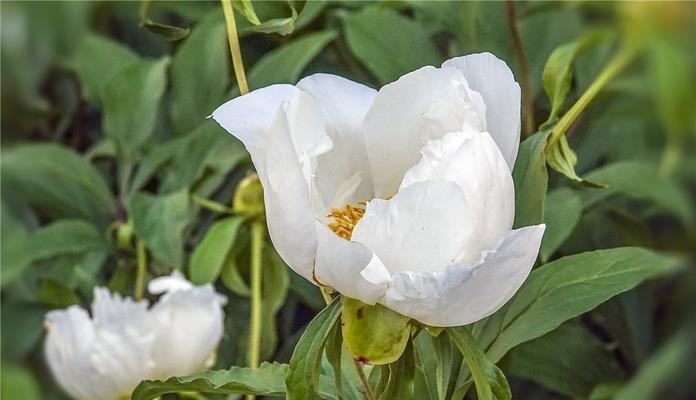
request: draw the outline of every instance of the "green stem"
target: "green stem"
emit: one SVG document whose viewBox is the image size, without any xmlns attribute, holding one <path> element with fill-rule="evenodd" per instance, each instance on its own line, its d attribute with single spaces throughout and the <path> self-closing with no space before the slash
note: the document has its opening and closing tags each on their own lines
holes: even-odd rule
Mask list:
<svg viewBox="0 0 696 400">
<path fill-rule="evenodd" d="M 362 366 L 359 361 L 353 360 L 354 364 L 360 380 L 364 389 L 365 393 L 364 393 L 367 400 L 374 400 L 375 398 L 374 394 L 370 386 L 369 381 L 364 371 Z"/>
<path fill-rule="evenodd" d="M 136 249 L 137 267 L 134 297 L 136 301 L 142 300 L 144 293 L 144 282 L 147 266 L 147 256 L 145 246 L 142 241 L 138 241 Z"/>
<path fill-rule="evenodd" d="M 531 87 L 529 80 L 529 72 L 527 59 L 519 32 L 516 23 L 516 12 L 512 0 L 507 0 L 507 6 L 508 26 L 513 43 L 520 74 L 522 107 L 522 111 L 524 119 L 523 139 L 534 133 L 536 124 L 534 116 L 533 100 L 532 96 Z"/>
<path fill-rule="evenodd" d="M 262 304 L 262 259 L 265 231 L 264 221 L 254 221 L 251 227 L 251 274 L 250 278 L 251 294 L 250 328 L 248 361 L 250 368 L 257 368 L 259 364 L 261 331 Z M 246 399 L 255 399 L 254 395 L 247 395 Z"/>
<path fill-rule="evenodd" d="M 230 0 L 221 0 L 224 15 L 226 23 L 229 45 L 231 53 L 234 71 L 240 92 L 242 95 L 247 94 L 249 90 L 244 70 L 242 56 L 238 38 L 233 8 Z"/>
<path fill-rule="evenodd" d="M 631 62 L 636 53 L 636 49 L 631 46 L 625 46 L 615 55 L 599 74 L 588 88 L 573 105 L 563 116 L 556 125 L 550 135 L 548 143 L 549 147 L 556 143 L 569 128 L 578 117 L 597 95 L 606 85 L 611 80 Z"/>
</svg>

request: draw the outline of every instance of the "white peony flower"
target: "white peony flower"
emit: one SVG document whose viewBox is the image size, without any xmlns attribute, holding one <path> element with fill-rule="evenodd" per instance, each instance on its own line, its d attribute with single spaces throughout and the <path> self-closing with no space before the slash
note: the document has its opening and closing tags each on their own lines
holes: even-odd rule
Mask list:
<svg viewBox="0 0 696 400">
<path fill-rule="evenodd" d="M 164 293 L 159 301 L 149 310 L 147 301 L 134 301 L 109 292 L 106 288 L 95 288 L 91 319 L 84 308 L 77 306 L 49 312 L 46 318 L 47 335 L 45 345 L 45 355 L 49 366 L 57 381 L 72 398 L 79 399 L 102 400 L 127 399 L 134 388 L 144 379 L 164 379 L 169 377 L 194 373 L 212 365 L 216 349 L 224 332 L 222 307 L 226 301 L 225 297 L 217 294 L 211 284 L 195 287 L 175 271 L 171 276 L 153 279 L 149 285 L 149 291 L 154 294 Z"/>
<path fill-rule="evenodd" d="M 380 303 L 400 313 L 432 326 L 457 326 L 471 323 L 494 313 L 518 290 L 533 266 L 545 227 L 541 225 L 512 230 L 514 215 L 514 188 L 511 175 L 520 139 L 520 88 L 506 64 L 488 52 L 450 59 L 439 68 L 427 66 L 407 74 L 378 91 L 334 75 L 316 74 L 303 79 L 296 85 L 272 85 L 231 100 L 217 109 L 211 117 L 246 145 L 264 188 L 267 221 L 272 241 L 283 259 L 297 272 L 312 281 L 369 304 Z"/>
</svg>

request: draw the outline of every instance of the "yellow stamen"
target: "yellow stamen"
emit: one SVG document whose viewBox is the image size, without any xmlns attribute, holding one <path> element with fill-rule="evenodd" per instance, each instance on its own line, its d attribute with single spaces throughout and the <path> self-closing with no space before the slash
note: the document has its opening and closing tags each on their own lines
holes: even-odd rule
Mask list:
<svg viewBox="0 0 696 400">
<path fill-rule="evenodd" d="M 340 237 L 347 240 L 351 240 L 352 233 L 355 226 L 365 213 L 365 209 L 360 207 L 356 207 L 349 204 L 346 204 L 343 209 L 332 208 L 331 211 L 327 216 L 335 221 L 326 225 Z M 367 202 L 360 202 L 360 206 L 364 206 Z"/>
</svg>

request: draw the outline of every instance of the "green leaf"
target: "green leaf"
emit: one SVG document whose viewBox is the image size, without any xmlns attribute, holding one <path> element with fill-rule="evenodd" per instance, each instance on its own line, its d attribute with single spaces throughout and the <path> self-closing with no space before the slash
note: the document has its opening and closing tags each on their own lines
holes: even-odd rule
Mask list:
<svg viewBox="0 0 696 400">
<path fill-rule="evenodd" d="M 7 399 L 38 400 L 42 398 L 40 387 L 34 377 L 29 370 L 16 365 L 3 362 L 1 369 L 1 379 L 2 383 L 0 391 L 0 397 Z"/>
<path fill-rule="evenodd" d="M 577 322 L 567 322 L 548 334 L 519 346 L 510 353 L 509 374 L 536 382 L 550 390 L 572 398 L 588 398 L 594 387 L 598 385 L 620 381 L 624 378 L 621 370 L 611 354 L 604 345 Z M 561 350 L 563 355 L 559 356 Z"/>
<path fill-rule="evenodd" d="M 159 60 L 146 60 L 133 64 L 117 73 L 109 82 L 104 89 L 103 129 L 106 135 L 114 144 L 119 155 L 127 159 L 131 159 L 147 141 L 152 134 L 156 123 L 160 98 L 164 92 L 166 85 L 166 70 L 169 63 L 169 58 L 163 58 Z"/>
<path fill-rule="evenodd" d="M 1 307 L 2 313 L 2 323 L 0 326 L 1 332 L 0 336 L 3 353 L 3 367 L 7 360 L 21 362 L 27 355 L 37 344 L 43 335 L 43 325 L 45 316 L 48 309 L 37 304 L 14 303 L 3 300 Z"/>
<path fill-rule="evenodd" d="M 136 387 L 131 396 L 132 400 L 150 400 L 169 393 L 186 392 L 192 392 L 218 394 L 249 394 L 271 396 L 281 396 L 285 394 L 284 378 L 289 368 L 286 364 L 273 363 L 263 363 L 256 369 L 249 368 L 233 367 L 228 370 L 207 371 L 184 377 L 174 377 L 164 381 L 148 380 L 142 382 Z"/>
<path fill-rule="evenodd" d="M 106 227 L 115 213 L 116 206 L 109 187 L 99 172 L 88 162 L 70 149 L 54 144 L 20 146 L 3 152 L 0 163 L 3 187 L 11 188 L 12 192 L 30 204 L 38 208 L 51 218 L 84 218 L 99 227 Z"/>
<path fill-rule="evenodd" d="M 462 359 L 460 352 L 456 349 L 449 338 L 447 334 L 441 334 L 435 337 L 429 334 L 421 333 L 416 337 L 415 344 L 415 349 L 417 360 L 417 364 L 423 376 L 424 382 L 431 399 L 446 400 L 451 398 L 460 370 Z"/>
<path fill-rule="evenodd" d="M 291 15 L 285 18 L 275 18 L 264 22 L 257 25 L 253 25 L 245 30 L 247 31 L 262 33 L 277 33 L 283 36 L 287 35 L 293 32 L 298 16 L 297 12 L 291 2 L 287 2 L 290 7 Z"/>
<path fill-rule="evenodd" d="M 150 20 L 149 15 L 153 1 L 151 0 L 144 0 L 141 5 L 140 12 L 140 26 L 145 28 L 151 32 L 157 34 L 170 41 L 177 41 L 187 36 L 190 32 L 190 28 L 182 28 L 170 25 L 160 23 Z"/>
<path fill-rule="evenodd" d="M 341 316 L 344 342 L 354 358 L 362 362 L 377 365 L 392 363 L 399 359 L 409 342 L 411 329 L 410 318 L 400 314 L 380 304 L 369 305 L 357 300 L 342 296 L 342 311 Z"/>
<path fill-rule="evenodd" d="M 5 239 L 2 241 L 11 240 L 3 249 L 2 256 L 2 272 L 0 280 L 3 286 L 19 276 L 31 263 L 40 260 L 67 254 L 81 254 L 91 252 L 105 253 L 110 251 L 111 247 L 102 234 L 92 225 L 81 220 L 64 219 L 31 232 L 27 237 L 20 240 Z"/>
<path fill-rule="evenodd" d="M 251 0 L 233 0 L 232 4 L 251 24 L 256 25 L 262 24 L 261 23 L 254 9 L 253 4 Z"/>
<path fill-rule="evenodd" d="M 538 224 L 543 221 L 544 205 L 548 183 L 548 174 L 546 166 L 546 159 L 544 151 L 549 133 L 549 131 L 540 131 L 523 141 L 520 145 L 516 162 L 513 171 L 513 178 L 515 186 L 515 219 L 514 224 L 515 228 Z"/>
<path fill-rule="evenodd" d="M 287 395 L 287 400 L 306 399 L 318 399 L 319 379 L 319 371 L 324 347 L 331 329 L 338 322 L 341 310 L 340 303 L 340 298 L 336 298 L 309 323 L 293 352 L 290 362 L 286 379 Z"/>
<path fill-rule="evenodd" d="M 328 336 L 325 348 L 326 357 L 333 370 L 334 376 L 334 382 L 337 394 L 339 398 L 346 398 L 343 388 L 343 379 L 341 367 L 341 363 L 343 351 L 343 346 L 342 329 L 337 323 L 331 330 Z"/>
<path fill-rule="evenodd" d="M 544 221 L 546 225 L 546 230 L 542 242 L 539 254 L 542 262 L 547 262 L 549 259 L 570 235 L 579 221 L 582 213 L 582 202 L 580 197 L 574 190 L 567 188 L 561 188 L 548 193 L 544 207 Z"/>
<path fill-rule="evenodd" d="M 396 361 L 388 365 L 388 369 L 389 373 L 387 382 L 383 392 L 379 396 L 379 400 L 404 399 L 412 399 L 414 391 L 415 365 L 415 360 L 412 342 L 408 341 L 401 357 Z"/>
<path fill-rule="evenodd" d="M 128 48 L 108 38 L 92 34 L 88 34 L 84 37 L 73 58 L 70 62 L 70 67 L 77 73 L 85 98 L 94 104 L 99 105 L 103 102 L 105 88 L 109 81 L 121 71 L 138 62 L 141 58 Z"/>
<path fill-rule="evenodd" d="M 239 216 L 232 216 L 215 222 L 208 230 L 200 243 L 194 250 L 191 256 L 189 268 L 189 275 L 192 283 L 199 285 L 214 282 L 220 274 L 231 247 L 233 246 L 241 224 L 245 220 Z"/>
<path fill-rule="evenodd" d="M 609 184 L 609 189 L 598 191 L 584 191 L 583 196 L 584 207 L 591 207 L 604 200 L 613 194 L 620 193 L 638 199 L 652 201 L 662 209 L 673 214 L 678 217 L 688 226 L 694 222 L 694 207 L 688 196 L 678 184 L 671 178 L 660 176 L 656 165 L 647 161 L 620 161 L 597 169 L 587 174 L 588 179 L 606 182 Z"/>
<path fill-rule="evenodd" d="M 267 359 L 272 357 L 276 350 L 277 346 L 277 336 L 276 317 L 278 312 L 285 302 L 289 288 L 289 280 L 288 271 L 289 269 L 272 247 L 265 245 L 263 256 L 262 289 L 262 319 L 261 350 L 260 359 Z"/>
<path fill-rule="evenodd" d="M 566 321 L 592 309 L 614 296 L 629 290 L 648 279 L 655 278 L 672 273 L 678 269 L 679 259 L 641 248 L 631 247 L 592 251 L 565 257 L 554 261 L 534 270 L 517 294 L 502 308 L 492 316 L 476 323 L 474 331 L 477 336 L 487 347 L 487 356 L 493 361 L 497 361 L 511 349 L 520 344 L 541 336 L 553 330 Z"/>
<path fill-rule="evenodd" d="M 478 399 L 483 400 L 507 400 L 511 399 L 511 394 L 509 385 L 505 376 L 499 368 L 489 360 L 479 345 L 466 327 L 460 327 L 458 328 L 448 328 L 446 331 L 461 353 L 467 365 L 475 383 Z"/>
<path fill-rule="evenodd" d="M 136 193 L 131 199 L 129 209 L 137 237 L 143 241 L 154 257 L 166 265 L 180 270 L 183 262 L 183 239 L 184 228 L 188 225 L 193 214 L 188 193 L 183 190 L 164 196 L 155 196 L 144 193 Z"/>
<path fill-rule="evenodd" d="M 577 155 L 571 148 L 565 135 L 561 135 L 553 142 L 549 140 L 546 150 L 546 158 L 550 167 L 564 175 L 572 181 L 592 188 L 605 188 L 608 186 L 603 183 L 596 183 L 590 180 L 581 178 L 575 171 L 575 166 L 578 160 Z"/>
<path fill-rule="evenodd" d="M 573 76 L 573 64 L 577 57 L 586 50 L 599 42 L 602 38 L 606 37 L 606 31 L 593 30 L 574 41 L 563 45 L 555 49 L 551 54 L 543 69 L 542 76 L 543 87 L 549 99 L 551 106 L 551 110 L 547 122 L 555 120 L 558 116 L 570 90 Z"/>
<path fill-rule="evenodd" d="M 376 6 L 364 7 L 359 12 L 346 15 L 343 19 L 345 35 L 348 47 L 356 57 L 378 80 L 382 85 L 394 81 L 406 73 L 425 65 L 439 65 L 442 59 L 430 37 L 422 26 L 391 9 Z"/>
<path fill-rule="evenodd" d="M 171 69 L 171 83 L 172 89 L 170 115 L 174 129 L 180 134 L 185 133 L 197 127 L 218 106 L 223 102 L 229 89 L 231 77 L 231 72 L 224 21 L 219 10 L 215 10 L 197 25 L 193 29 L 192 33 L 181 45 L 173 57 Z"/>
<path fill-rule="evenodd" d="M 48 279 L 43 281 L 39 290 L 38 297 L 39 301 L 45 305 L 55 308 L 65 308 L 72 305 L 80 303 L 80 300 L 75 291 L 58 281 L 53 279 Z"/>
<path fill-rule="evenodd" d="M 294 40 L 267 53 L 250 69 L 248 77 L 249 85 L 252 90 L 258 88 L 270 85 L 276 83 L 296 83 L 299 79 L 300 75 L 306 67 L 320 52 L 323 48 L 338 35 L 335 31 L 328 30 L 308 34 Z"/>
</svg>

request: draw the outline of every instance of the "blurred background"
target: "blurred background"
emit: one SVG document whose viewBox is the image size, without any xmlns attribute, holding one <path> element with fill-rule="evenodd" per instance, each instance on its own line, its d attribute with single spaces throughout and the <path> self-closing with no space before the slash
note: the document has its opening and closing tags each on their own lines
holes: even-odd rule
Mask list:
<svg viewBox="0 0 696 400">
<path fill-rule="evenodd" d="M 42 360 L 43 317 L 48 310 L 79 304 L 88 308 L 94 286 L 105 286 L 124 295 L 133 295 L 138 244 L 146 246 L 148 279 L 179 268 L 195 283 L 212 282 L 231 299 L 226 307 L 226 332 L 216 366 L 245 365 L 249 307 L 248 266 L 249 232 L 242 223 L 237 231 L 210 228 L 237 222 L 232 199 L 236 186 L 253 168 L 242 145 L 206 117 L 216 106 L 237 95 L 220 3 L 191 1 L 119 2 L 1 2 L 1 130 L 2 226 L 1 237 L 2 397 L 6 399 L 63 399 Z M 250 23 L 239 8 L 236 16 L 250 89 L 282 82 L 292 83 L 316 71 L 337 74 L 377 88 L 418 67 L 473 52 L 490 51 L 510 65 L 523 89 L 523 137 L 533 134 L 549 117 L 551 106 L 543 87 L 542 71 L 552 53 L 563 45 L 572 55 L 569 96 L 560 105 L 560 116 L 580 97 L 617 52 L 628 44 L 637 49 L 628 66 L 612 79 L 566 133 L 577 156 L 576 174 L 590 181 L 610 185 L 604 189 L 583 186 L 551 171 L 544 218 L 548 226 L 540 256 L 541 264 L 562 256 L 595 249 L 636 245 L 682 255 L 688 268 L 676 277 L 642 285 L 508 354 L 499 364 L 509 377 L 515 399 L 593 398 L 688 399 L 695 395 L 690 350 L 696 333 L 690 324 L 696 300 L 694 253 L 696 246 L 696 50 L 696 3 L 521 2 L 339 1 L 275 2 L 253 2 L 260 23 Z M 285 266 L 269 244 L 264 257 L 262 359 L 287 362 L 304 326 L 323 305 L 319 290 Z"/>
</svg>

